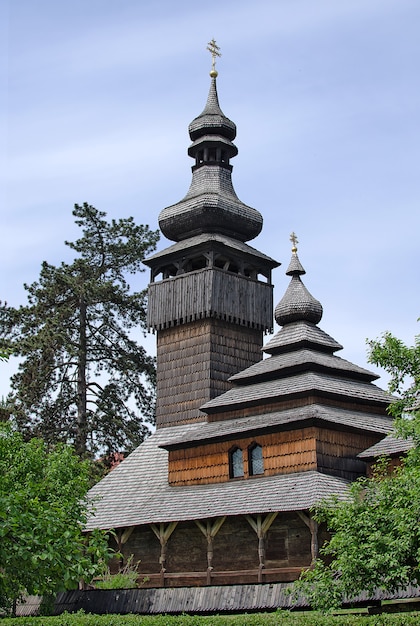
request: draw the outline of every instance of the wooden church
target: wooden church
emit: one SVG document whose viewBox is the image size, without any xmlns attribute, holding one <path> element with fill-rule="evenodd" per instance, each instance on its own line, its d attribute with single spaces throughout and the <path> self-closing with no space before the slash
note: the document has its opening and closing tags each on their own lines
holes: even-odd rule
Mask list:
<svg viewBox="0 0 420 626">
<path fill-rule="evenodd" d="M 216 85 L 217 73 L 213 65 L 208 99 L 203 112 L 190 123 L 188 155 L 194 160 L 191 185 L 184 199 L 160 212 L 159 229 L 173 244 L 146 260 L 152 274 L 149 289 L 149 325 L 157 336 L 157 397 L 156 432 L 89 492 L 97 507 L 86 528 L 116 529 L 117 547 L 125 557 L 140 561 L 140 577 L 144 587 L 193 587 L 274 583 L 295 580 L 317 555 L 324 534 L 311 515 L 311 508 L 320 500 L 333 494 L 343 498 L 350 482 L 366 473 L 366 461 L 358 455 L 378 443 L 391 431 L 392 425 L 386 409 L 392 397 L 374 384 L 376 375 L 335 355 L 343 347 L 319 327 L 323 308 L 301 281 L 305 271 L 297 255 L 296 237 L 292 236 L 292 255 L 286 272 L 291 282 L 274 312 L 277 330 L 263 347 L 264 335 L 273 331 L 273 298 L 272 271 L 280 263 L 247 244 L 262 231 L 262 214 L 240 201 L 233 188 L 231 159 L 237 154 L 235 124 L 221 112 Z"/>
</svg>

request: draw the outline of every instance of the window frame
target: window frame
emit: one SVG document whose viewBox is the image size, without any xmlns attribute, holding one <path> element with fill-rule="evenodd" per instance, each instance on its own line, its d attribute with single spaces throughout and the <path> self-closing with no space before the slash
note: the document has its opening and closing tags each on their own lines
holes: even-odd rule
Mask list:
<svg viewBox="0 0 420 626">
<path fill-rule="evenodd" d="M 248 472 L 249 476 L 259 476 L 264 475 L 264 462 L 263 449 L 262 445 L 256 442 L 254 442 L 248 446 Z M 260 450 L 260 457 L 254 459 L 254 455 L 256 450 Z M 256 471 L 256 463 L 260 464 L 261 471 Z"/>
<path fill-rule="evenodd" d="M 229 478 L 231 479 L 244 478 L 245 474 L 244 465 L 244 458 L 243 449 L 236 445 L 230 449 L 228 454 L 229 460 Z M 240 471 L 243 473 L 237 473 L 237 466 L 239 461 L 240 463 Z M 239 457 L 240 452 L 240 459 L 235 460 L 235 455 Z"/>
</svg>

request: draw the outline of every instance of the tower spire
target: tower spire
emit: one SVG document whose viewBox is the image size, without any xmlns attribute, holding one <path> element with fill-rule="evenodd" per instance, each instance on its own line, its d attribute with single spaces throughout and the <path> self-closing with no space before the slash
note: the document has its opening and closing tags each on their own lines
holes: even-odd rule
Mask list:
<svg viewBox="0 0 420 626">
<path fill-rule="evenodd" d="M 233 186 L 231 175 L 232 169 L 231 160 L 239 152 L 233 141 L 236 136 L 236 125 L 222 111 L 219 104 L 216 82 L 217 71 L 215 69 L 216 58 L 221 56 L 220 49 L 213 38 L 206 47 L 212 55 L 212 69 L 210 73 L 211 81 L 207 101 L 204 109 L 189 125 L 189 135 L 192 142 L 188 149 L 188 155 L 194 159 L 195 164 L 192 168 L 192 181 L 186 196 L 179 202 L 163 209 L 159 216 L 159 223 L 162 233 L 169 239 L 176 241 L 185 240 L 193 236 L 205 233 L 218 233 L 243 242 L 253 239 L 260 233 L 263 220 L 259 211 L 244 204 L 237 196 Z"/>
<path fill-rule="evenodd" d="M 199 406 L 230 388 L 229 376 L 261 359 L 262 334 L 272 329 L 272 296 L 271 271 L 278 263 L 245 243 L 260 234 L 263 220 L 259 211 L 243 203 L 236 195 L 231 178 L 232 166 L 229 161 L 239 152 L 233 141 L 236 135 L 236 126 L 221 110 L 217 95 L 215 62 L 221 51 L 213 38 L 207 46 L 212 58 L 209 93 L 204 110 L 190 124 L 188 129 L 191 142 L 187 152 L 194 160 L 191 185 L 185 197 L 177 203 L 163 209 L 159 216 L 159 226 L 164 236 L 176 243 L 144 261 L 152 269 L 148 295 L 148 325 L 157 332 L 157 387 L 156 424 L 158 428 L 207 419 Z M 228 355 L 231 348 L 234 354 L 233 359 Z"/>
</svg>

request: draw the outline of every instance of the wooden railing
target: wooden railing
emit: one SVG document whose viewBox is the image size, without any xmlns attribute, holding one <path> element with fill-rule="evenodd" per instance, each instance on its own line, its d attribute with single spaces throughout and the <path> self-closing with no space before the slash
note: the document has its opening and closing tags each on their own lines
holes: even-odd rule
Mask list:
<svg viewBox="0 0 420 626">
<path fill-rule="evenodd" d="M 283 582 L 297 579 L 304 568 L 305 567 L 285 567 L 283 568 L 258 568 L 239 570 L 230 570 L 218 571 L 214 570 L 185 572 L 170 572 L 162 570 L 160 573 L 146 574 L 140 573 L 138 579 L 143 587 L 161 587 L 170 586 L 184 586 L 181 584 L 177 585 L 176 581 L 188 580 L 187 586 L 196 586 L 226 584 L 234 584 L 264 582 Z M 276 580 L 270 578 L 274 576 Z"/>
</svg>

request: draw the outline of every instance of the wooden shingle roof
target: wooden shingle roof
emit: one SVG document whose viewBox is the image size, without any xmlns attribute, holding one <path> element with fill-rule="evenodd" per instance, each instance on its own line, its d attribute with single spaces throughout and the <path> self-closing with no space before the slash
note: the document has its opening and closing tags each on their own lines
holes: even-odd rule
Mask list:
<svg viewBox="0 0 420 626">
<path fill-rule="evenodd" d="M 65 611 L 74 612 L 81 610 L 91 614 L 112 613 L 155 614 L 209 614 L 253 612 L 265 610 L 309 608 L 309 603 L 303 596 L 290 593 L 291 583 L 262 583 L 254 584 L 226 585 L 222 586 L 146 588 L 115 590 L 72 590 L 59 593 L 55 601 L 54 614 L 60 614 Z M 365 592 L 354 598 L 344 599 L 345 604 L 358 605 L 375 604 L 384 600 L 420 598 L 420 588 L 410 585 L 404 589 L 400 589 L 392 593 L 377 589 L 372 595 Z M 18 615 L 30 614 L 27 610 L 24 614 L 18 604 Z M 39 608 L 39 601 L 35 608 Z"/>
<path fill-rule="evenodd" d="M 294 246 L 290 264 L 286 273 L 291 276 L 291 282 L 275 311 L 276 322 L 283 326 L 262 349 L 271 356 L 228 379 L 235 385 L 232 389 L 205 403 L 200 409 L 211 416 L 225 412 L 249 409 L 257 405 L 264 406 L 276 403 L 286 407 L 286 402 L 304 399 L 308 405 L 313 402 L 346 405 L 350 408 L 366 406 L 386 414 L 386 408 L 393 400 L 393 396 L 371 383 L 378 377 L 371 372 L 333 355 L 342 346 L 316 325 L 322 319 L 322 305 L 311 295 L 300 278 L 305 272 L 300 262 Z M 220 419 L 227 419 L 226 414 Z"/>
<path fill-rule="evenodd" d="M 279 330 L 264 347 L 264 352 L 271 354 L 277 354 L 290 351 L 294 349 L 307 348 L 314 348 L 320 351 L 331 353 L 342 349 L 343 346 L 321 329 L 313 323 L 306 320 L 301 320 L 289 323 Z"/>
<path fill-rule="evenodd" d="M 239 435 L 244 436 L 253 436 L 259 433 L 263 434 L 267 431 L 278 430 L 288 428 L 300 428 L 306 426 L 309 422 L 319 425 L 332 426 L 361 431 L 388 434 L 392 428 L 392 419 L 388 416 L 383 416 L 372 413 L 368 413 L 317 404 L 311 404 L 305 406 L 269 413 L 213 422 L 202 422 L 191 425 L 187 432 L 183 432 L 178 438 L 172 434 L 167 440 L 163 439 L 160 445 L 168 449 L 183 447 L 201 442 L 209 443 L 234 438 Z"/>
<path fill-rule="evenodd" d="M 166 237 L 174 241 L 179 241 L 203 233 L 217 232 L 226 234 L 241 241 L 251 240 L 259 234 L 262 228 L 263 219 L 259 211 L 241 202 L 234 190 L 231 177 L 232 167 L 228 161 L 238 153 L 236 146 L 232 142 L 236 134 L 236 125 L 224 115 L 219 106 L 215 76 L 213 76 L 205 109 L 189 126 L 190 137 L 193 142 L 188 149 L 188 155 L 195 159 L 191 184 L 186 196 L 179 202 L 163 209 L 159 216 L 159 226 Z"/>
<path fill-rule="evenodd" d="M 143 261 L 147 265 L 154 266 L 163 258 L 166 260 L 172 257 L 178 257 L 180 254 L 187 253 L 192 249 L 200 250 L 202 248 L 208 250 L 209 244 L 237 252 L 242 257 L 265 262 L 271 267 L 276 267 L 280 264 L 270 257 L 241 241 L 219 233 L 207 233 L 200 234 L 178 242 L 152 255 Z"/>
<path fill-rule="evenodd" d="M 277 401 L 306 396 L 312 394 L 320 395 L 327 397 L 341 398 L 347 402 L 356 401 L 364 404 L 388 406 L 392 400 L 392 396 L 375 385 L 342 377 L 338 377 L 316 372 L 306 372 L 293 376 L 251 384 L 244 386 L 238 386 L 211 400 L 199 408 L 208 414 L 225 409 L 231 409 L 273 401 Z"/>
<path fill-rule="evenodd" d="M 397 456 L 406 452 L 415 446 L 412 439 L 404 439 L 397 437 L 391 433 L 379 442 L 360 453 L 359 453 L 358 457 L 364 459 L 373 459 L 382 456 Z"/>
<path fill-rule="evenodd" d="M 248 384 L 253 381 L 281 376 L 289 375 L 294 372 L 311 370 L 314 371 L 326 371 L 340 375 L 344 374 L 351 378 L 370 382 L 378 378 L 377 375 L 364 368 L 358 366 L 346 360 L 331 354 L 316 351 L 312 349 L 300 349 L 287 353 L 277 354 L 262 360 L 248 368 L 229 378 L 229 380 L 237 384 Z"/>
<path fill-rule="evenodd" d="M 348 481 L 312 471 L 209 484 L 178 487 L 171 487 L 168 483 L 168 453 L 160 444 L 169 441 L 171 437 L 177 440 L 182 436 L 187 436 L 195 424 L 159 429 L 143 443 L 114 470 L 90 490 L 89 494 L 97 511 L 87 520 L 86 531 L 97 527 L 106 529 L 153 523 L 202 519 L 227 515 L 231 516 L 279 511 L 307 510 L 320 500 L 333 494 L 341 498 L 346 498 Z"/>
</svg>

